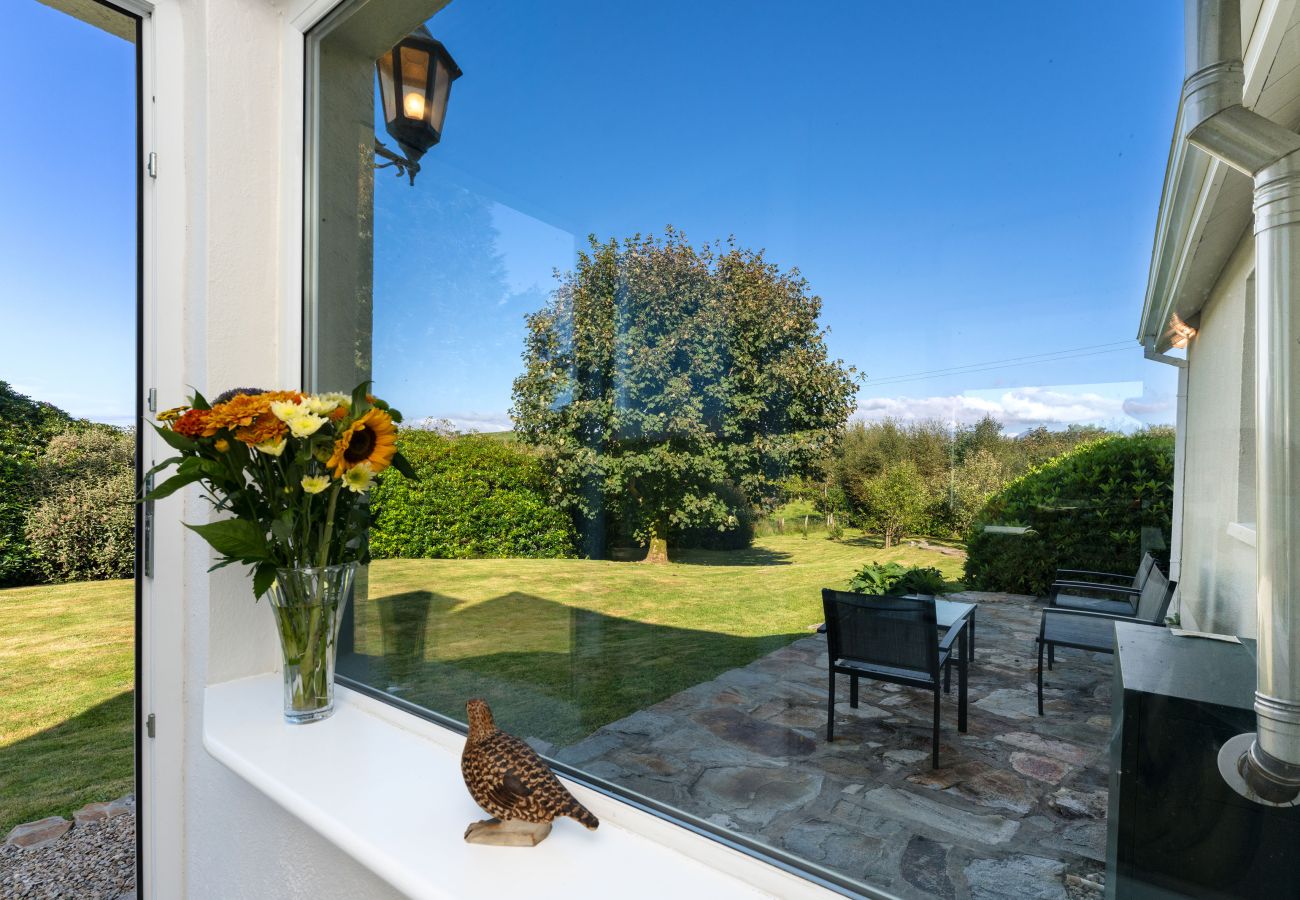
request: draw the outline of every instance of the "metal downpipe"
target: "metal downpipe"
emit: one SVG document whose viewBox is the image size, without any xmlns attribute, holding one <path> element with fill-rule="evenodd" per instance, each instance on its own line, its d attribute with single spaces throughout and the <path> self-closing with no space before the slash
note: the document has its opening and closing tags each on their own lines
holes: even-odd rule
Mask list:
<svg viewBox="0 0 1300 900">
<path fill-rule="evenodd" d="M 1258 552 L 1256 733 L 1235 736 L 1220 751 L 1219 769 L 1233 789 L 1255 801 L 1272 805 L 1300 805 L 1300 560 L 1291 544 L 1300 534 L 1300 135 L 1243 107 L 1239 0 L 1187 0 L 1188 77 L 1184 85 L 1182 119 L 1187 142 L 1253 178 L 1256 268 L 1256 314 L 1257 544 Z"/>
</svg>

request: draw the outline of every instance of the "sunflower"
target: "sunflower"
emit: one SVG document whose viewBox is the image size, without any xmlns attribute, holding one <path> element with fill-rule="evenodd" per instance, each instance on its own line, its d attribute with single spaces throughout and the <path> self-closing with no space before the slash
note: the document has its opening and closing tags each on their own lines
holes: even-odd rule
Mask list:
<svg viewBox="0 0 1300 900">
<path fill-rule="evenodd" d="M 342 477 L 344 472 L 362 462 L 368 463 L 374 474 L 380 473 L 390 465 L 396 452 L 396 429 L 390 416 L 385 412 L 373 407 L 351 423 L 334 444 L 334 450 L 327 463 L 337 477 Z"/>
</svg>

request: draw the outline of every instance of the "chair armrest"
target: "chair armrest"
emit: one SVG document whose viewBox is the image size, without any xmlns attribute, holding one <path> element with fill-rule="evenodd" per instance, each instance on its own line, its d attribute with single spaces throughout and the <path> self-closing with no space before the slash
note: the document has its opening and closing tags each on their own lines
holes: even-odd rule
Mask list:
<svg viewBox="0 0 1300 900">
<path fill-rule="evenodd" d="M 1056 576 L 1058 580 L 1077 580 L 1114 579 L 1131 583 L 1135 576 L 1117 573 L 1110 573 L 1090 570 L 1058 569 Z"/>
<path fill-rule="evenodd" d="M 1140 597 L 1141 590 L 1130 587 L 1123 587 L 1084 582 L 1064 581 L 1056 581 L 1051 587 L 1051 597 L 1054 604 L 1056 594 L 1061 593 L 1086 595 L 1101 593 L 1115 596 L 1120 599 L 1128 599 Z"/>
<path fill-rule="evenodd" d="M 1127 622 L 1148 625 L 1155 627 L 1162 627 L 1164 626 L 1129 616 L 1084 610 L 1053 608 L 1047 608 L 1043 610 L 1040 622 L 1040 637 L 1043 635 L 1048 617 L 1071 617 L 1112 620 L 1118 622 Z"/>
<path fill-rule="evenodd" d="M 969 618 L 963 617 L 960 621 L 948 629 L 940 642 L 939 647 L 940 650 L 950 650 L 959 635 L 965 630 L 969 623 Z"/>
</svg>

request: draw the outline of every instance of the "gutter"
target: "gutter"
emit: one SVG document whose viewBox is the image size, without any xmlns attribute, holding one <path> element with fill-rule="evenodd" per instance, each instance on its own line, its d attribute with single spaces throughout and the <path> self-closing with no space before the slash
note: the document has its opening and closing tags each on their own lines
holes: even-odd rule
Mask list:
<svg viewBox="0 0 1300 900">
<path fill-rule="evenodd" d="M 1293 558 L 1288 539 L 1300 535 L 1300 436 L 1290 434 L 1289 422 L 1300 422 L 1300 242 L 1300 135 L 1245 107 L 1239 0 L 1186 0 L 1188 61 L 1183 91 L 1183 137 L 1190 146 L 1252 178 L 1256 267 L 1256 302 L 1258 631 L 1256 700 L 1257 732 L 1232 738 L 1220 751 L 1220 771 L 1236 791 L 1259 803 L 1282 806 L 1300 805 L 1300 558 Z"/>
</svg>

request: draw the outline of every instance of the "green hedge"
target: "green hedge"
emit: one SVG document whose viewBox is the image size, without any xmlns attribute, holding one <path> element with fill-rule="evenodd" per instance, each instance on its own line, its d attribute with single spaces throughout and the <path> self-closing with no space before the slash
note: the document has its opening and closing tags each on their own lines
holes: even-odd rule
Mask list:
<svg viewBox="0 0 1300 900">
<path fill-rule="evenodd" d="M 399 437 L 399 448 L 419 474 L 418 482 L 391 475 L 382 476 L 372 495 L 373 524 L 370 534 L 370 554 L 376 558 L 456 558 L 499 557 L 555 558 L 573 556 L 575 537 L 570 516 L 549 500 L 546 476 L 539 461 L 519 445 L 479 435 L 449 436 L 437 432 L 405 431 Z"/>
<path fill-rule="evenodd" d="M 1166 430 L 1154 430 L 1127 436 L 1117 435 L 1084 444 L 1029 471 L 992 497 L 978 515 L 968 536 L 965 580 L 971 589 L 1043 594 L 1048 590 L 1058 567 L 1121 572 L 1135 571 L 1144 549 L 1143 532 L 1159 534 L 1166 542 L 1171 532 L 1174 437 Z M 1027 525 L 1033 530 L 1023 535 L 985 532 L 984 525 Z"/>
</svg>

